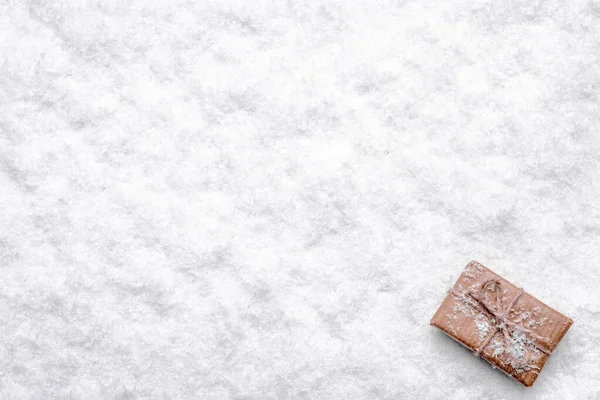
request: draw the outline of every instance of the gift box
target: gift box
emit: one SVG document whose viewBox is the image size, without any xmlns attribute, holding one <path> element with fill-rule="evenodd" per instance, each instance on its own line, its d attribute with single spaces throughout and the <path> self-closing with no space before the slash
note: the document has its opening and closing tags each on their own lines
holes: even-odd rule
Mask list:
<svg viewBox="0 0 600 400">
<path fill-rule="evenodd" d="M 466 347 L 501 371 L 528 387 L 534 383 L 549 357 L 572 324 L 572 320 L 508 281 L 479 263 L 472 260 L 465 268 L 453 287 L 448 293 L 430 323 Z"/>
</svg>

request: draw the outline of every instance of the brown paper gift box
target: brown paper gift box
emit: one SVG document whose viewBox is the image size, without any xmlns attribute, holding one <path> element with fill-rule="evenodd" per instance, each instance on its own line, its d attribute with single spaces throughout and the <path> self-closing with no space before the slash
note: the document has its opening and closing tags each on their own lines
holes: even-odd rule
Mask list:
<svg viewBox="0 0 600 400">
<path fill-rule="evenodd" d="M 431 320 L 430 324 L 440 329 L 452 338 L 477 354 L 504 373 L 529 387 L 534 383 L 551 353 L 572 325 L 572 320 L 514 285 L 479 263 L 472 260 L 465 268 L 451 291 L 447 295 Z"/>
</svg>

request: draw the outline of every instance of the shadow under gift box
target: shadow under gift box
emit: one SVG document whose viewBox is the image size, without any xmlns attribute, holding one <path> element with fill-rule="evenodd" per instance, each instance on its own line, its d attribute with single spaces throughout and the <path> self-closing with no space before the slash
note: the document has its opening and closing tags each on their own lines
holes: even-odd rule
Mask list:
<svg viewBox="0 0 600 400">
<path fill-rule="evenodd" d="M 438 328 L 506 374 L 528 387 L 533 385 L 549 356 L 572 325 L 572 320 L 514 285 L 479 263 L 472 261 L 467 265 L 429 323 Z"/>
</svg>

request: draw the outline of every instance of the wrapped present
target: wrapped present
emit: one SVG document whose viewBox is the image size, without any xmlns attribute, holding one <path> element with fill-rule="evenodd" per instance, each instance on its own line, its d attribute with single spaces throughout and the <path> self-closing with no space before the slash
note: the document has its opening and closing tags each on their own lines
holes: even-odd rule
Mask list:
<svg viewBox="0 0 600 400">
<path fill-rule="evenodd" d="M 548 358 L 573 323 L 571 319 L 560 313 L 479 263 L 474 261 L 468 264 L 454 286 L 448 293 L 430 323 L 487 361 L 495 367 L 526 386 L 532 386 Z"/>
</svg>

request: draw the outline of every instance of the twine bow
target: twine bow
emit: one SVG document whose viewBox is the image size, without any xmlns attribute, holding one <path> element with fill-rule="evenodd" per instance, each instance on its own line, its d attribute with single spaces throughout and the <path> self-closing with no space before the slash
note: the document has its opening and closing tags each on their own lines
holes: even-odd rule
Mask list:
<svg viewBox="0 0 600 400">
<path fill-rule="evenodd" d="M 500 295 L 501 282 L 495 278 L 489 278 L 478 288 L 466 290 L 461 293 L 453 289 L 452 294 L 456 297 L 463 299 L 471 299 L 474 301 L 467 301 L 468 304 L 488 317 L 491 321 L 494 328 L 475 352 L 475 356 L 480 356 L 482 352 L 498 331 L 500 331 L 506 340 L 510 342 L 516 327 L 528 337 L 534 339 L 534 347 L 550 357 L 551 351 L 544 343 L 548 340 L 508 319 L 509 314 L 524 292 L 522 288 L 519 288 L 519 292 L 506 308 L 503 305 L 503 301 Z M 490 285 L 491 291 L 495 293 L 496 297 L 496 305 L 488 301 L 484 295 L 484 289 Z"/>
</svg>

